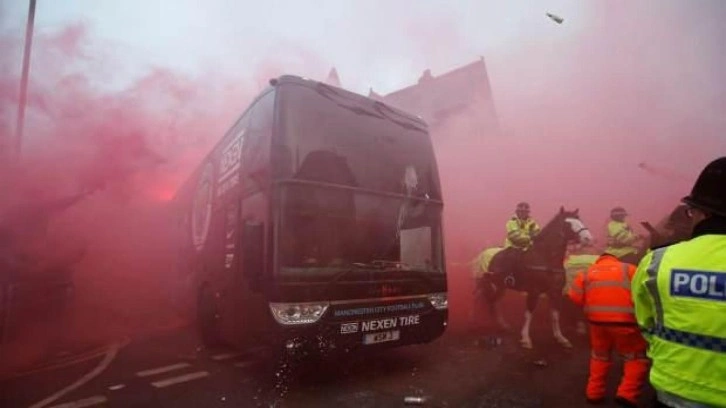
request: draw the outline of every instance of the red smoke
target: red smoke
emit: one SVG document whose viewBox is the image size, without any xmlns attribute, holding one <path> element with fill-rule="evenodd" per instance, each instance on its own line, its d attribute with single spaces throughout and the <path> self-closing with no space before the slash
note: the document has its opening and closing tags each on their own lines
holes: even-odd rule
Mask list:
<svg viewBox="0 0 726 408">
<path fill-rule="evenodd" d="M 726 55 L 721 50 L 725 31 L 720 21 L 726 14 L 723 3 L 702 3 L 700 8 L 684 3 L 665 2 L 656 9 L 643 5 L 603 2 L 601 6 L 593 5 L 579 32 L 569 27 L 571 19 L 553 29 L 571 31 L 558 39 L 532 38 L 485 56 L 503 132 L 482 138 L 467 129 L 465 117 L 479 114 L 473 106 L 464 116 L 434 131 L 444 192 L 451 298 L 454 326 L 468 315 L 473 285 L 467 263 L 484 247 L 503 245 L 505 223 L 518 201 L 530 201 L 536 220 L 545 224 L 562 205 L 569 209 L 579 208 L 584 221 L 602 242 L 604 228 L 611 207 L 624 205 L 631 214 L 630 223 L 638 230 L 640 221 L 656 222 L 668 214 L 689 190 L 699 171 L 711 160 L 726 153 L 726 123 L 723 118 L 726 83 L 721 73 L 726 67 Z M 543 24 L 553 24 L 543 16 Z"/>
<path fill-rule="evenodd" d="M 24 348 L 12 353 L 13 361 L 3 361 L 13 366 L 38 357 L 49 347 L 59 344 L 91 344 L 181 324 L 183 306 L 178 303 L 182 283 L 174 275 L 174 250 L 169 232 L 172 221 L 167 205 L 181 183 L 218 140 L 268 79 L 283 72 L 275 61 L 267 61 L 252 78 L 240 79 L 219 75 L 188 77 L 164 68 L 155 68 L 128 85 L 115 83 L 114 67 L 122 65 L 123 60 L 111 59 L 89 37 L 89 30 L 83 25 L 74 25 L 57 33 L 37 32 L 34 46 L 22 162 L 12 166 L 10 160 L 2 159 L 0 214 L 3 218 L 12 211 L 22 212 L 28 204 L 67 197 L 84 191 L 92 193 L 75 205 L 50 217 L 47 242 L 33 249 L 33 258 L 46 259 L 50 249 L 62 243 L 85 250 L 85 256 L 73 269 L 76 288 L 72 312 L 62 333 L 25 322 L 18 329 L 12 347 L 23 344 Z M 0 107 L 0 139 L 9 147 L 13 136 L 18 77 L 15 65 L 21 42 L 19 37 L 0 41 Z"/>
<path fill-rule="evenodd" d="M 485 56 L 503 133 L 483 138 L 464 125 L 468 116 L 479 115 L 475 107 L 433 131 L 445 195 L 446 241 L 454 324 L 461 323 L 470 305 L 471 275 L 466 264 L 482 247 L 502 244 L 504 224 L 518 201 L 529 200 L 536 218 L 544 224 L 562 204 L 569 209 L 580 208 L 585 222 L 598 234 L 612 206 L 623 205 L 632 213 L 631 222 L 661 219 L 690 188 L 690 182 L 708 160 L 726 153 L 726 125 L 723 120 L 724 103 L 723 6 L 711 2 L 697 11 L 663 1 L 657 8 L 603 1 L 603 6 L 593 5 L 581 32 L 570 29 L 571 19 L 554 29 L 572 31 L 553 40 L 527 37 Z M 86 247 L 87 254 L 76 270 L 77 298 L 72 335 L 85 342 L 155 329 L 179 321 L 172 294 L 178 285 L 173 273 L 173 253 L 166 238 L 169 220 L 164 204 L 270 77 L 283 73 L 328 72 L 315 54 L 284 47 L 292 56 L 264 62 L 253 76 L 241 79 L 216 72 L 194 77 L 159 66 L 128 85 L 122 82 L 128 62 L 111 51 L 116 45 L 93 42 L 91 30 L 80 23 L 53 34 L 37 30 L 34 46 L 23 162 L 20 168 L 4 168 L 0 180 L 0 212 L 33 191 L 50 199 L 96 188 L 95 193 L 51 222 L 53 242 L 69 241 Z M 448 17 L 439 21 L 429 17 L 403 25 L 400 35 L 411 36 L 411 60 L 427 60 L 430 66 L 448 65 L 454 51 L 471 47 Z M 22 38 L 0 38 L 0 141 L 8 147 L 14 126 Z M 388 42 L 383 38 L 363 51 L 372 55 Z M 344 84 L 354 73 L 340 72 Z M 479 57 L 473 55 L 461 58 L 461 63 Z M 658 174 L 676 174 L 684 177 L 662 177 Z M 542 24 L 551 24 L 542 11 Z"/>
</svg>

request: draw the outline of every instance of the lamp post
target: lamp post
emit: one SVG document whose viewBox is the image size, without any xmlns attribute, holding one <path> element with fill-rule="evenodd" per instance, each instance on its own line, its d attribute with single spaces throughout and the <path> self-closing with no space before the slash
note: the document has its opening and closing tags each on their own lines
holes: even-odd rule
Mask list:
<svg viewBox="0 0 726 408">
<path fill-rule="evenodd" d="M 21 155 L 24 127 L 25 111 L 27 99 L 27 92 L 31 50 L 32 44 L 34 25 L 34 20 L 36 4 L 36 0 L 30 0 L 28 19 L 26 27 L 25 42 L 20 90 L 19 101 L 14 144 L 14 152 L 17 160 Z"/>
</svg>

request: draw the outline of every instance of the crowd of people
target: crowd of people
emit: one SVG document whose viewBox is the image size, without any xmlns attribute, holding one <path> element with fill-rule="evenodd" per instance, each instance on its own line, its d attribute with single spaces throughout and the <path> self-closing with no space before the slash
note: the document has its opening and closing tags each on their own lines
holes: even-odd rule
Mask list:
<svg viewBox="0 0 726 408">
<path fill-rule="evenodd" d="M 682 408 L 707 407 L 726 407 L 726 156 L 713 161 L 704 168 L 691 191 L 671 215 L 666 226 L 671 235 L 651 240 L 651 247 L 644 252 L 639 244 L 646 238 L 634 232 L 626 220 L 628 213 L 623 207 L 612 208 L 607 229 L 607 244 L 603 252 L 594 258 L 594 263 L 577 274 L 569 286 L 568 297 L 583 309 L 589 328 L 590 350 L 589 376 L 585 392 L 586 401 L 595 405 L 606 402 L 606 379 L 611 366 L 613 350 L 624 359 L 623 374 L 614 399 L 620 406 L 636 406 L 647 378 L 656 391 L 655 406 Z M 507 223 L 506 246 L 528 251 L 541 228 L 530 214 L 530 204 L 523 202 L 517 205 L 515 214 Z"/>
</svg>

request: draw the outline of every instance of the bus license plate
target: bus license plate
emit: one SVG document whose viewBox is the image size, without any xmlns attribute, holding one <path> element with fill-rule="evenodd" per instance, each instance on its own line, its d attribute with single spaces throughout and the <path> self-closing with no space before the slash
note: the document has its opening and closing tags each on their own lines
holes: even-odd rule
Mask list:
<svg viewBox="0 0 726 408">
<path fill-rule="evenodd" d="M 366 334 L 363 343 L 366 345 L 394 341 L 400 340 L 400 330 L 394 330 L 392 331 L 388 331 L 376 333 Z"/>
</svg>

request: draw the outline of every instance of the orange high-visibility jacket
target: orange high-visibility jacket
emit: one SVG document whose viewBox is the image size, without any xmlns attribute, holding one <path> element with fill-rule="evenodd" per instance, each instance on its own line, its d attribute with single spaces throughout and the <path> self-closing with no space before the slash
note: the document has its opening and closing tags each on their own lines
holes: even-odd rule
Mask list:
<svg viewBox="0 0 726 408">
<path fill-rule="evenodd" d="M 631 281 L 636 270 L 635 266 L 621 262 L 615 257 L 605 253 L 592 265 L 586 270 L 578 273 L 575 278 L 568 294 L 571 300 L 582 307 L 589 321 L 597 323 L 636 323 L 631 293 Z"/>
</svg>

